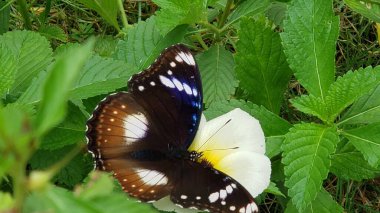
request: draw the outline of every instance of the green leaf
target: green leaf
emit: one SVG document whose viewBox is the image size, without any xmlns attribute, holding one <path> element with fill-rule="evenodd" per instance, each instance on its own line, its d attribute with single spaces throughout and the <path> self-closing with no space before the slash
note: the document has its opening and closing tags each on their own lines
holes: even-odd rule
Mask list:
<svg viewBox="0 0 380 213">
<path fill-rule="evenodd" d="M 208 0 L 184 0 L 180 1 L 174 0 L 154 0 L 152 1 L 161 8 L 160 11 L 156 12 L 157 18 L 157 26 L 161 34 L 161 35 L 165 35 L 176 27 L 180 25 L 187 24 L 189 25 L 204 21 L 207 21 L 207 9 L 206 5 Z"/>
<path fill-rule="evenodd" d="M 356 148 L 356 149 L 360 151 L 371 166 L 377 168 L 380 164 L 380 123 L 374 123 L 354 129 L 350 130 L 343 131 L 342 133 Z"/>
<path fill-rule="evenodd" d="M 256 105 L 250 102 L 241 101 L 237 100 L 230 100 L 232 101 L 217 102 L 212 105 L 204 112 L 207 118 L 210 119 L 224 114 L 236 108 L 240 108 L 248 113 L 252 116 L 259 120 L 263 130 L 266 137 L 273 136 L 281 136 L 287 133 L 291 126 L 288 122 L 277 115 L 271 112 L 264 107 Z"/>
<path fill-rule="evenodd" d="M 340 126 L 342 124 L 364 124 L 371 123 L 380 122 L 380 83 L 371 93 L 364 96 L 354 103 L 352 107 L 350 107 L 348 111 L 343 116 L 339 122 Z"/>
<path fill-rule="evenodd" d="M 37 131 L 40 135 L 44 133 L 62 120 L 65 114 L 68 94 L 71 88 L 87 58 L 90 56 L 94 41 L 92 40 L 85 45 L 79 48 L 75 48 L 58 58 L 54 64 L 52 65 L 44 82 L 43 87 L 42 99 L 40 103 L 40 107 L 36 117 L 37 127 Z"/>
<path fill-rule="evenodd" d="M 372 20 L 378 23 L 380 23 L 380 2 L 378 2 L 366 0 L 358 1 L 360 0 L 344 0 L 344 1 L 351 9 Z"/>
<path fill-rule="evenodd" d="M 237 81 L 235 77 L 235 73 L 233 72 L 234 66 L 234 60 L 231 52 L 225 50 L 223 46 L 219 45 L 214 45 L 209 49 L 196 57 L 201 75 L 202 79 L 203 88 L 204 96 L 204 101 L 207 106 L 217 101 L 229 100 L 234 92 L 237 85 Z"/>
<path fill-rule="evenodd" d="M 33 192 L 28 196 L 24 205 L 23 212 L 31 213 L 48 212 L 61 213 L 65 213 L 69 210 L 73 213 L 101 213 L 101 211 L 97 209 L 90 203 L 81 200 L 75 197 L 73 193 L 63 188 L 58 187 L 51 185 L 46 190 L 42 191 L 37 191 Z"/>
<path fill-rule="evenodd" d="M 0 98 L 4 96 L 6 93 L 12 86 L 15 81 L 16 70 L 16 66 L 17 64 L 14 56 L 9 48 L 3 44 L 0 44 L 0 62 L 1 60 L 0 67 L 0 77 L 1 75 L 0 82 Z"/>
<path fill-rule="evenodd" d="M 267 189 L 265 189 L 265 192 L 276 195 L 284 197 L 286 197 L 279 189 L 274 182 L 270 182 L 270 183 Z"/>
<path fill-rule="evenodd" d="M 239 5 L 237 7 L 229 16 L 228 18 L 227 25 L 230 25 L 238 21 L 243 17 L 246 16 L 263 14 L 266 10 L 270 4 L 270 0 L 251 0 L 249 1 L 245 1 Z"/>
<path fill-rule="evenodd" d="M 329 111 L 329 120 L 332 122 L 344 109 L 350 105 L 360 97 L 365 95 L 379 83 L 376 78 L 375 71 L 380 73 L 380 70 L 375 70 L 370 67 L 366 67 L 368 68 L 358 70 L 354 72 L 349 71 L 344 75 L 336 80 L 331 86 L 326 96 L 325 101 L 327 107 Z"/>
<path fill-rule="evenodd" d="M 16 61 L 17 65 L 16 68 L 15 79 L 18 79 L 14 83 L 12 89 L 11 87 L 10 93 L 16 94 L 25 91 L 30 84 L 33 78 L 37 75 L 43 70 L 51 63 L 52 59 L 52 51 L 49 43 L 47 39 L 35 32 L 27 31 L 11 31 L 13 32 L 8 32 L 0 36 L 0 43 L 4 44 L 12 51 L 12 55 L 16 56 Z"/>
<path fill-rule="evenodd" d="M 46 26 L 48 25 L 44 25 L 40 27 L 38 31 L 41 35 L 45 36 L 46 38 L 52 40 L 50 39 L 55 39 L 63 42 L 67 42 L 68 39 L 66 34 L 65 34 L 64 30 L 56 25 Z"/>
<path fill-rule="evenodd" d="M 84 68 L 80 71 L 78 79 L 74 83 L 74 85 L 70 92 L 69 99 L 84 99 L 98 95 L 102 94 L 106 94 L 122 87 L 125 87 L 129 78 L 138 70 L 134 67 L 121 61 L 115 60 L 108 58 L 102 58 L 98 56 L 94 56 L 85 64 Z"/>
<path fill-rule="evenodd" d="M 157 29 L 157 24 L 156 17 L 152 16 L 144 22 L 145 21 L 140 22 L 128 31 L 128 36 L 126 41 L 122 40 L 118 43 L 116 52 L 115 56 L 117 59 L 126 61 L 127 63 L 135 66 L 140 70 L 147 68 L 156 58 L 161 52 L 165 48 L 173 44 L 180 42 L 183 38 L 186 32 L 186 26 L 180 26 L 176 28 L 165 36 L 161 36 Z"/>
<path fill-rule="evenodd" d="M 267 136 L 266 139 L 266 155 L 271 159 L 276 156 L 280 154 L 282 150 L 281 151 L 281 147 L 285 139 L 285 136 L 283 135 L 281 136 Z"/>
<path fill-rule="evenodd" d="M 40 145 L 40 149 L 52 150 L 61 148 L 65 146 L 70 145 L 76 144 L 84 141 L 85 131 L 86 122 L 88 117 L 84 115 L 82 111 L 77 107 L 72 104 L 69 104 L 68 112 L 65 119 L 61 124 L 54 128 L 50 131 L 43 137 Z"/>
<path fill-rule="evenodd" d="M 29 153 L 31 144 L 33 142 L 31 139 L 31 131 L 30 133 L 31 126 L 30 119 L 31 109 L 27 107 L 16 104 L 9 104 L 5 107 L 0 109 L 0 155 L 5 159 L 12 162 L 4 162 L 3 166 L 7 166 L 8 163 L 13 163 L 16 159 L 15 153 Z M 17 160 L 27 160 L 22 158 L 28 155 L 23 155 L 21 156 L 17 156 Z"/>
<path fill-rule="evenodd" d="M 102 36 L 98 36 L 96 39 L 96 41 L 94 51 L 98 54 L 103 57 L 112 57 L 116 49 L 117 44 L 119 40 L 120 39 L 116 39 L 112 36 L 106 35 Z"/>
<path fill-rule="evenodd" d="M 269 25 L 265 23 L 266 19 L 260 19 L 256 21 L 246 18 L 241 20 L 241 28 L 238 33 L 239 37 L 239 40 L 237 44 L 237 54 L 235 55 L 236 67 L 236 71 L 241 87 L 249 93 L 249 99 L 258 105 L 262 105 L 271 111 L 277 114 L 279 113 L 284 91 L 292 73 L 287 64 L 285 56 L 283 52 L 279 34 L 274 32 Z"/>
<path fill-rule="evenodd" d="M 24 207 L 24 211 L 33 213 L 36 212 L 47 212 L 64 213 L 69 211 L 76 213 L 106 213 L 125 212 L 132 213 L 149 212 L 153 213 L 158 211 L 154 209 L 151 205 L 143 203 L 139 203 L 133 199 L 130 198 L 123 192 L 116 191 L 114 186 L 109 184 L 114 180 L 105 173 L 94 172 L 90 176 L 90 181 L 83 186 L 79 187 L 77 191 L 73 193 L 65 189 L 53 186 L 49 186 L 46 190 L 42 191 L 34 192 L 28 197 Z"/>
<path fill-rule="evenodd" d="M 320 97 L 316 97 L 313 95 L 303 95 L 290 100 L 293 106 L 296 107 L 299 111 L 316 116 L 321 119 L 321 120 L 326 122 L 328 118 L 328 110 L 325 103 L 324 103 Z"/>
<path fill-rule="evenodd" d="M 284 168 L 286 177 L 285 184 L 289 189 L 288 194 L 299 211 L 303 212 L 310 203 L 314 200 L 321 189 L 323 180 L 327 177 L 331 163 L 330 159 L 330 155 L 334 153 L 339 140 L 337 132 L 334 127 L 328 127 L 310 123 L 296 124 L 286 136 L 285 142 L 282 147 L 283 151 L 283 157 L 282 161 L 286 168 Z"/>
<path fill-rule="evenodd" d="M 12 194 L 10 194 L 6 192 L 1 192 L 0 190 L 0 204 L 1 202 L 0 208 L 0 212 L 12 212 L 14 205 L 14 201 L 11 195 Z M 0 5 L 1 7 L 1 3 Z"/>
<path fill-rule="evenodd" d="M 330 213 L 332 212 L 337 213 L 341 212 L 341 213 L 345 212 L 341 205 L 338 204 L 325 189 L 322 188 L 322 189 L 317 195 L 316 199 L 312 202 L 310 206 L 308 206 L 304 212 L 311 212 L 326 213 Z M 299 212 L 296 208 L 292 203 L 290 201 L 285 212 L 286 213 L 297 213 Z"/>
<path fill-rule="evenodd" d="M 361 153 L 355 149 L 352 144 L 349 143 L 336 153 L 332 155 L 331 160 L 332 158 L 331 172 L 337 176 L 349 180 L 353 180 L 360 181 L 364 179 L 371 179 L 380 175 L 380 168 L 377 169 L 370 166 Z"/>
<path fill-rule="evenodd" d="M 266 12 L 266 16 L 267 16 L 269 20 L 273 21 L 275 25 L 280 26 L 284 25 L 283 24 L 283 21 L 285 18 L 286 13 L 288 4 L 286 3 L 274 1 L 275 2 L 271 2 L 271 4 L 267 10 Z"/>
<path fill-rule="evenodd" d="M 72 188 L 83 180 L 92 169 L 93 167 L 92 161 L 82 155 L 78 155 L 69 162 L 63 169 L 61 169 L 58 173 L 52 180 L 52 182 L 57 183 L 66 187 Z M 32 157 L 30 161 L 31 168 L 34 170 L 42 170 L 47 169 L 64 158 L 66 154 L 75 148 L 79 147 L 75 145 L 69 145 L 71 146 L 66 146 L 62 148 L 53 150 L 38 150 Z"/>
<path fill-rule="evenodd" d="M 323 99 L 330 85 L 334 82 L 335 68 L 335 56 L 336 42 L 339 30 L 339 17 L 334 15 L 332 8 L 332 0 L 316 0 L 312 1 L 306 0 L 294 0 L 289 4 L 287 17 L 284 23 L 284 31 L 281 36 L 288 62 L 300 83 L 305 87 L 310 94 Z"/>
<path fill-rule="evenodd" d="M 120 0 L 76 0 L 79 2 L 83 4 L 87 7 L 94 10 L 106 20 L 106 21 L 117 29 L 120 30 L 117 19 L 118 6 L 118 2 L 116 2 Z"/>
<path fill-rule="evenodd" d="M 9 2 L 5 0 L 1 0 L 0 3 L 0 35 L 8 31 L 9 29 L 10 11 L 10 4 Z"/>
</svg>

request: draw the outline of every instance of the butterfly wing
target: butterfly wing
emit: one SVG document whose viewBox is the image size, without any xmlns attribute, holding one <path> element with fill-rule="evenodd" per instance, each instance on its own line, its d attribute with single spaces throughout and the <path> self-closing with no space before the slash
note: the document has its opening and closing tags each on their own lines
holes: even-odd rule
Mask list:
<svg viewBox="0 0 380 213">
<path fill-rule="evenodd" d="M 202 109 L 202 89 L 200 77 L 197 65 L 190 51 L 183 45 L 178 44 L 163 51 L 159 58 L 145 71 L 133 76 L 128 85 L 130 91 L 139 104 L 145 109 L 150 116 L 152 123 L 156 124 L 159 132 L 166 137 L 166 142 L 176 147 L 181 147 L 186 150 L 193 140 L 200 121 Z"/>
<path fill-rule="evenodd" d="M 108 171 L 112 171 L 121 184 L 123 189 L 131 195 L 145 201 L 154 201 L 168 194 L 172 188 L 172 162 L 167 159 L 167 152 L 170 147 L 186 150 L 193 139 L 200 121 L 202 107 L 202 91 L 198 68 L 189 50 L 182 45 L 175 45 L 165 50 L 157 60 L 146 70 L 133 76 L 129 82 L 129 91 L 110 95 L 100 102 L 94 111 L 92 116 L 87 123 L 88 150 L 94 154 L 97 168 Z"/>
<path fill-rule="evenodd" d="M 187 161 L 183 161 L 181 166 L 181 171 L 174 184 L 174 187 L 170 199 L 176 204 L 186 208 L 193 208 L 201 210 L 207 210 L 211 212 L 229 213 L 234 212 L 240 212 L 249 213 L 258 212 L 258 208 L 253 198 L 245 188 L 232 178 L 221 172 L 196 162 Z"/>
</svg>

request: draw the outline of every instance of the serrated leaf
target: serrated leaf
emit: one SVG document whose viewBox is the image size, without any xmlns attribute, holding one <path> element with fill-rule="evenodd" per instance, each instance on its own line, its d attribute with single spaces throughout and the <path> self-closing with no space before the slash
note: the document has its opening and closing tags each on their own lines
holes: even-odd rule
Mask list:
<svg viewBox="0 0 380 213">
<path fill-rule="evenodd" d="M 17 94 L 25 91 L 30 84 L 33 78 L 46 68 L 50 64 L 52 60 L 52 50 L 49 43 L 47 39 L 35 32 L 27 31 L 11 31 L 13 32 L 8 32 L 0 36 L 0 42 L 7 46 L 12 52 L 12 55 L 16 56 L 16 68 L 15 79 L 18 79 L 14 83 L 12 89 L 11 87 L 10 93 Z"/>
<path fill-rule="evenodd" d="M 106 94 L 115 91 L 115 90 L 126 86 L 128 80 L 137 70 L 136 68 L 121 61 L 110 59 L 112 58 L 105 58 L 95 55 L 88 60 L 80 71 L 77 79 L 73 84 L 69 92 L 69 98 L 73 100 L 84 99 L 102 94 Z M 41 93 L 42 89 L 41 82 L 45 82 L 46 74 L 41 72 L 41 75 L 36 78 L 26 92 L 22 95 L 17 103 L 30 104 L 38 103 L 41 99 Z"/>
<path fill-rule="evenodd" d="M 333 212 L 335 213 L 344 212 L 344 210 L 341 205 L 338 204 L 325 189 L 322 188 L 322 189 L 318 194 L 315 200 L 307 208 L 304 212 L 312 212 L 325 213 L 329 213 Z M 285 213 L 296 213 L 300 212 L 296 208 L 291 201 L 289 201 Z"/>
<path fill-rule="evenodd" d="M 280 190 L 276 185 L 274 182 L 270 182 L 269 186 L 268 186 L 266 190 L 265 188 L 265 192 L 276 195 L 284 197 L 286 197 Z"/>
<path fill-rule="evenodd" d="M 85 45 L 78 48 L 74 48 L 70 51 L 58 58 L 55 63 L 51 66 L 47 76 L 43 84 L 42 97 L 39 110 L 36 116 L 36 121 L 37 131 L 40 135 L 44 133 L 62 120 L 66 111 L 66 103 L 70 89 L 71 89 L 74 82 L 86 60 L 91 54 L 91 50 L 95 41 L 91 40 Z"/>
<path fill-rule="evenodd" d="M 360 181 L 364 179 L 371 179 L 375 177 L 380 175 L 380 168 L 377 169 L 370 166 L 366 160 L 364 159 L 362 154 L 358 151 L 349 143 L 336 153 L 331 156 L 332 162 L 331 168 L 331 172 L 337 176 L 349 180 L 353 180 Z"/>
<path fill-rule="evenodd" d="M 316 116 L 322 120 L 323 121 L 327 121 L 328 115 L 328 110 L 325 104 L 320 97 L 316 97 L 313 95 L 302 95 L 302 96 L 291 99 L 291 101 L 292 105 L 298 109 L 299 111 Z"/>
<path fill-rule="evenodd" d="M 223 46 L 219 45 L 214 45 L 209 49 L 196 57 L 198 64 L 202 80 L 203 87 L 204 101 L 207 107 L 214 102 L 218 101 L 229 100 L 234 92 L 237 85 L 237 81 L 235 77 L 235 73 L 233 72 L 234 66 L 234 60 L 231 52 L 225 50 Z"/>
<path fill-rule="evenodd" d="M 119 40 L 114 38 L 114 37 L 107 35 L 103 36 L 98 36 L 96 39 L 96 41 L 94 51 L 98 54 L 103 57 L 112 57 L 116 49 L 117 44 Z"/>
<path fill-rule="evenodd" d="M 335 68 L 335 58 L 336 42 L 339 30 L 339 17 L 334 15 L 332 8 L 332 0 L 294 0 L 289 4 L 287 17 L 284 21 L 284 31 L 281 36 L 288 62 L 300 83 L 305 87 L 310 94 L 323 99 L 329 87 L 334 82 Z"/>
<path fill-rule="evenodd" d="M 61 169 L 58 173 L 52 180 L 52 182 L 57 183 L 66 187 L 72 188 L 79 183 L 87 176 L 88 172 L 92 170 L 93 166 L 92 161 L 91 161 L 83 155 L 78 155 L 69 162 L 63 169 Z M 53 150 L 38 150 L 32 157 L 30 161 L 31 168 L 34 170 L 42 170 L 47 169 L 64 158 L 69 152 L 75 148 L 79 148 L 75 145 L 69 145 L 71 146 L 66 146 L 62 148 Z"/>
<path fill-rule="evenodd" d="M 245 1 L 239 5 L 237 7 L 229 16 L 227 20 L 227 25 L 230 25 L 238 21 L 243 17 L 246 16 L 263 14 L 266 10 L 270 4 L 270 0 L 251 0 L 249 1 Z"/>
<path fill-rule="evenodd" d="M 291 71 L 288 66 L 282 49 L 280 36 L 276 33 L 265 23 L 265 19 L 260 19 L 256 21 L 246 18 L 241 20 L 241 28 L 238 33 L 239 37 L 239 40 L 237 44 L 237 54 L 235 55 L 236 67 L 236 71 L 241 87 L 249 93 L 249 100 L 250 100 L 259 105 L 263 105 L 268 109 L 277 114 L 279 113 L 284 91 L 291 75 Z"/>
<path fill-rule="evenodd" d="M 23 212 L 32 213 L 48 212 L 61 213 L 65 213 L 69 210 L 74 213 L 101 213 L 101 211 L 92 206 L 92 204 L 86 202 L 76 198 L 73 193 L 66 189 L 50 185 L 47 190 L 41 191 L 36 191 L 30 194 L 26 199 L 26 201 L 23 206 L 24 207 Z"/>
<path fill-rule="evenodd" d="M 68 112 L 64 121 L 56 127 L 50 131 L 43 137 L 39 148 L 42 149 L 49 150 L 58 149 L 70 145 L 76 144 L 84 141 L 85 131 L 86 122 L 88 117 L 84 115 L 80 109 L 72 104 L 69 104 Z"/>
<path fill-rule="evenodd" d="M 359 98 L 367 93 L 376 86 L 379 82 L 376 78 L 376 72 L 380 72 L 380 69 L 375 71 L 372 67 L 368 67 L 362 70 L 362 68 L 354 72 L 349 71 L 344 75 L 336 80 L 331 86 L 326 96 L 325 101 L 327 107 L 329 112 L 329 120 L 332 122 L 344 109 L 350 105 Z"/>
<path fill-rule="evenodd" d="M 280 154 L 282 150 L 281 151 L 281 146 L 282 146 L 284 139 L 285 141 L 285 136 L 283 135 L 281 136 L 267 136 L 266 139 L 266 150 L 265 154 L 271 159 L 276 156 Z"/>
<path fill-rule="evenodd" d="M 360 0 L 344 0 L 344 1 L 351 9 L 372 20 L 378 23 L 380 23 L 380 2 L 378 2 L 366 0 L 358 1 Z"/>
<path fill-rule="evenodd" d="M 165 36 L 161 36 L 157 28 L 157 24 L 156 17 L 152 16 L 144 22 L 144 21 L 137 23 L 133 28 L 128 31 L 128 36 L 126 40 L 119 41 L 115 55 L 117 59 L 126 61 L 127 63 L 135 66 L 140 70 L 147 68 L 156 58 L 161 52 L 165 48 L 173 44 L 180 42 L 183 38 L 186 31 L 186 26 L 180 26 L 176 28 Z"/>
<path fill-rule="evenodd" d="M 266 137 L 273 136 L 281 136 L 287 133 L 291 126 L 288 122 L 277 115 L 271 112 L 264 107 L 256 105 L 250 102 L 241 101 L 237 100 L 232 100 L 228 102 L 226 101 L 221 102 L 217 102 L 212 105 L 204 112 L 207 118 L 210 119 L 224 114 L 236 108 L 239 108 L 247 112 L 254 117 L 259 120 L 262 128 Z"/>
<path fill-rule="evenodd" d="M 344 115 L 341 119 L 338 124 L 340 125 L 343 124 L 364 124 L 371 123 L 380 122 L 380 83 L 371 93 L 361 98 L 350 107 L 348 111 Z"/>
<path fill-rule="evenodd" d="M 321 189 L 323 180 L 327 177 L 331 163 L 330 159 L 330 155 L 334 153 L 339 140 L 337 132 L 335 128 L 310 123 L 296 124 L 286 136 L 285 142 L 282 147 L 283 151 L 283 157 L 282 161 L 286 168 L 284 168 L 286 177 L 285 184 L 289 189 L 288 194 L 299 211 L 304 211 L 309 204 L 314 200 Z"/>
<path fill-rule="evenodd" d="M 354 129 L 348 130 L 343 131 L 342 133 L 356 148 L 356 149 L 360 151 L 371 166 L 375 168 L 379 167 L 380 163 L 380 123 L 374 123 Z"/>
<path fill-rule="evenodd" d="M 106 20 L 106 21 L 117 29 L 120 30 L 117 19 L 118 5 L 118 1 L 120 0 L 75 0 L 83 4 L 87 7 L 94 10 Z"/>
<path fill-rule="evenodd" d="M 52 185 L 48 186 L 46 190 L 34 192 L 28 196 L 24 205 L 24 211 L 29 213 L 46 212 L 64 213 L 68 211 L 78 213 L 107 213 L 124 212 L 133 213 L 150 212 L 152 213 L 159 212 L 150 205 L 145 203 L 139 203 L 133 199 L 129 198 L 124 192 L 119 192 L 109 183 L 112 182 L 112 178 L 105 174 L 96 172 L 94 173 L 97 177 L 89 181 L 86 185 L 79 187 L 77 191 L 74 193 L 59 187 L 56 187 Z"/>
<path fill-rule="evenodd" d="M 0 98 L 3 97 L 6 93 L 12 86 L 15 81 L 16 69 L 16 61 L 14 56 L 7 46 L 3 44 L 0 44 L 0 77 L 1 75 L 0 82 Z"/>
<path fill-rule="evenodd" d="M 157 26 L 161 34 L 161 35 L 165 35 L 179 25 L 188 24 L 188 25 L 203 21 L 207 21 L 207 9 L 206 5 L 208 0 L 184 0 L 180 1 L 174 0 L 154 0 L 152 1 L 161 8 L 160 11 L 156 12 L 157 20 Z"/>
<path fill-rule="evenodd" d="M 266 13 L 267 18 L 272 21 L 278 26 L 282 26 L 283 25 L 283 21 L 285 18 L 285 16 L 287 9 L 288 4 L 287 3 L 274 1 L 275 2 L 271 2 L 271 4 L 267 10 Z"/>
<path fill-rule="evenodd" d="M 62 28 L 58 27 L 57 25 L 53 25 L 49 26 L 43 25 L 45 26 L 41 26 L 38 31 L 40 34 L 44 36 L 48 39 L 55 39 L 63 42 L 67 42 L 68 39 L 66 34 L 65 33 Z"/>
<path fill-rule="evenodd" d="M 121 61 L 115 60 L 108 58 L 102 58 L 98 56 L 93 56 L 85 65 L 79 74 L 79 77 L 71 90 L 69 95 L 70 99 L 84 99 L 98 95 L 102 94 L 106 94 L 122 87 L 125 87 L 129 78 L 138 70 L 134 67 Z"/>
</svg>

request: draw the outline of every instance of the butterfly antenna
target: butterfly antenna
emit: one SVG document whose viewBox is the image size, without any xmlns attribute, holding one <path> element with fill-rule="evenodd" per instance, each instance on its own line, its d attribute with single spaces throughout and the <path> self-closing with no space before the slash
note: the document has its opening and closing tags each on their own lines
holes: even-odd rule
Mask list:
<svg viewBox="0 0 380 213">
<path fill-rule="evenodd" d="M 224 127 L 233 119 L 230 119 L 224 123 L 221 127 L 208 138 L 197 150 L 197 153 L 212 137 L 214 136 Z"/>
<path fill-rule="evenodd" d="M 225 151 L 230 150 L 237 149 L 240 147 L 232 147 L 228 148 L 221 148 L 213 149 L 205 150 L 202 152 L 213 151 Z"/>
</svg>

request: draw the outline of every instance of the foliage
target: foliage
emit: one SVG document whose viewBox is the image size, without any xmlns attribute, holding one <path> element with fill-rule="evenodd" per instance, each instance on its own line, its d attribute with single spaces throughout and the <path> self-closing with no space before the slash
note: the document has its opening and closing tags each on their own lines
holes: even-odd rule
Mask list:
<svg viewBox="0 0 380 213">
<path fill-rule="evenodd" d="M 148 67 L 164 48 L 176 43 L 184 43 L 193 50 L 201 73 L 204 98 L 204 113 L 209 120 L 238 107 L 260 120 L 266 138 L 266 153 L 272 161 L 272 178 L 270 186 L 257 201 L 268 199 L 277 203 L 272 211 L 297 212 L 349 212 L 351 208 L 341 204 L 348 198 L 332 195 L 339 194 L 330 188 L 330 180 L 363 181 L 380 176 L 380 67 L 375 64 L 338 70 L 336 58 L 340 19 L 333 12 L 346 5 L 376 22 L 379 18 L 378 1 L 354 1 L 310 0 L 276 1 L 242 0 L 201 0 L 191 1 L 157 0 L 145 2 L 129 3 L 119 0 L 97 0 L 33 1 L 28 5 L 25 0 L 0 1 L 0 157 L 0 211 L 25 212 L 67 212 L 68 208 L 75 212 L 130 212 L 157 212 L 151 205 L 136 202 L 127 196 L 109 175 L 92 171 L 92 156 L 85 151 L 85 124 L 97 103 L 109 93 L 126 89 L 128 79 L 134 74 Z M 361 206 L 361 210 L 380 210 L 367 204 Z M 66 21 L 74 19 L 68 26 Z"/>
</svg>

